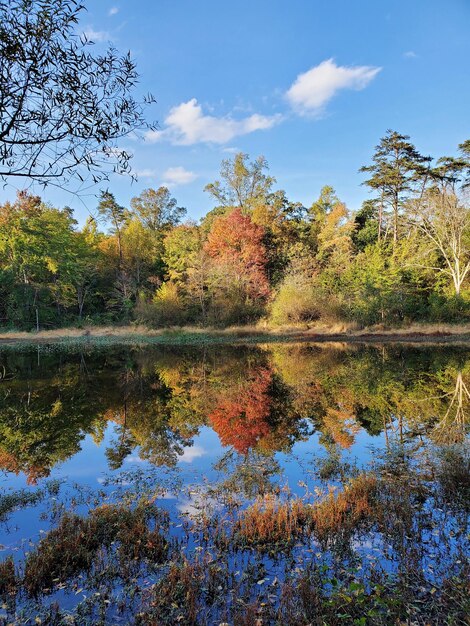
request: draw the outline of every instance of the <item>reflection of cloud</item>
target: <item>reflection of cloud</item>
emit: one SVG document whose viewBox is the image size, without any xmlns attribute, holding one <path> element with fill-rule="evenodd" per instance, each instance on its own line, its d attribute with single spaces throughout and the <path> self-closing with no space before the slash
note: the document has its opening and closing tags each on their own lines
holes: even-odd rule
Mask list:
<svg viewBox="0 0 470 626">
<path fill-rule="evenodd" d="M 176 508 L 180 513 L 191 516 L 199 514 L 201 511 L 201 507 L 197 505 L 195 501 L 191 499 L 187 499 L 177 504 Z"/>
<path fill-rule="evenodd" d="M 132 483 L 129 481 L 124 480 L 120 480 L 119 483 L 120 486 L 130 486 Z M 97 478 L 97 482 L 102 485 L 104 485 L 108 482 L 107 481 L 105 478 L 99 477 L 101 478 Z"/>
<path fill-rule="evenodd" d="M 135 456 L 129 456 L 125 458 L 125 462 L 128 463 L 144 463 L 145 461 L 139 457 Z"/>
<path fill-rule="evenodd" d="M 189 447 L 185 447 L 184 450 L 183 455 L 179 457 L 179 461 L 187 463 L 192 463 L 194 459 L 204 456 L 206 452 L 203 447 L 196 445 Z"/>
<path fill-rule="evenodd" d="M 168 491 L 166 491 L 157 495 L 157 500 L 177 500 L 178 496 Z"/>
<path fill-rule="evenodd" d="M 203 512 L 213 511 L 222 508 L 222 504 L 217 501 L 216 499 L 208 497 L 203 493 L 194 493 L 188 497 L 180 500 L 176 507 L 177 511 L 185 515 L 196 517 Z"/>
</svg>

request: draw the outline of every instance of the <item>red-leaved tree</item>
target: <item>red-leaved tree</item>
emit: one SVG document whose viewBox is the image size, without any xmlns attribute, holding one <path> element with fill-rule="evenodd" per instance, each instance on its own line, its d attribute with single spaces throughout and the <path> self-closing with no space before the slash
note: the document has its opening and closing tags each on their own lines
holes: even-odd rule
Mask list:
<svg viewBox="0 0 470 626">
<path fill-rule="evenodd" d="M 264 230 L 261 226 L 254 224 L 249 216 L 243 215 L 240 208 L 236 208 L 228 214 L 215 219 L 205 245 L 205 250 L 212 260 L 214 270 L 214 281 L 218 287 L 236 293 L 240 298 L 250 301 L 262 303 L 269 296 L 270 288 L 266 273 L 266 265 L 267 259 L 265 247 L 263 243 Z"/>
</svg>

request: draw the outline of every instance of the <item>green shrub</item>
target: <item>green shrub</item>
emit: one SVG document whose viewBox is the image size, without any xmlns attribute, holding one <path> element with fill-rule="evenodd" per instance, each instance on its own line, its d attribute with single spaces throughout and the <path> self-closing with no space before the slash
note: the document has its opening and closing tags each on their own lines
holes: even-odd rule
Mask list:
<svg viewBox="0 0 470 626">
<path fill-rule="evenodd" d="M 151 302 L 139 300 L 136 306 L 135 311 L 136 320 L 153 327 L 181 326 L 191 320 L 191 310 L 187 307 L 175 284 L 171 282 L 166 282 L 160 286 Z"/>
<path fill-rule="evenodd" d="M 312 321 L 318 319 L 321 314 L 318 301 L 315 296 L 312 282 L 302 275 L 288 274 L 281 283 L 271 307 L 270 319 L 272 323 L 276 325 L 293 324 Z"/>
</svg>

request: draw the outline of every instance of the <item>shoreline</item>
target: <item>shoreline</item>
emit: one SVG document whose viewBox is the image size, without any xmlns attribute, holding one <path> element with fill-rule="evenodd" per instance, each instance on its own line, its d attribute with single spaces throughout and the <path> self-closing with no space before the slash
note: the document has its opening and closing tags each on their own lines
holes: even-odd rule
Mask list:
<svg viewBox="0 0 470 626">
<path fill-rule="evenodd" d="M 328 342 L 351 343 L 361 343 L 452 344 L 470 344 L 470 325 L 431 325 L 411 325 L 405 328 L 386 329 L 366 328 L 361 330 L 328 328 L 292 329 L 262 329 L 254 327 L 238 327 L 225 329 L 173 328 L 153 330 L 142 327 L 93 327 L 82 329 L 68 328 L 32 333 L 18 331 L 0 333 L 0 346 L 60 344 L 166 345 L 235 344 L 288 343 L 324 343 Z"/>
</svg>

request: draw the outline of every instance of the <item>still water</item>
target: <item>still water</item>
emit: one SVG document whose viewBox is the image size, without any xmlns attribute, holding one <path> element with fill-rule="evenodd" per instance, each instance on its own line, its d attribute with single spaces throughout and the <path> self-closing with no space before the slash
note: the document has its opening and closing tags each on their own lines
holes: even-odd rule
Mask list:
<svg viewBox="0 0 470 626">
<path fill-rule="evenodd" d="M 19 569 L 29 550 L 55 525 L 66 508 L 82 515 L 101 500 L 117 501 L 130 483 L 143 493 L 150 483 L 159 486 L 152 499 L 170 516 L 176 528 L 203 513 L 218 511 L 220 497 L 237 497 L 241 510 L 265 494 L 288 494 L 301 498 L 328 485 L 329 468 L 348 467 L 360 471 L 393 450 L 405 450 L 410 462 L 449 447 L 465 445 L 470 407 L 470 350 L 460 347 L 348 346 L 343 344 L 273 344 L 254 346 L 80 348 L 70 349 L 48 346 L 16 351 L 11 349 L 0 351 L 0 486 L 4 511 L 0 502 L 0 562 L 11 556 Z M 55 594 L 62 608 L 75 606 L 63 589 Z M 13 606 L 4 603 L 12 615 L 0 614 L 0 623 L 9 623 L 22 601 Z M 216 621 L 183 621 L 173 616 L 160 623 L 222 623 Z M 27 614 L 32 624 L 36 608 Z M 331 485 L 336 480 L 331 470 Z"/>
</svg>

